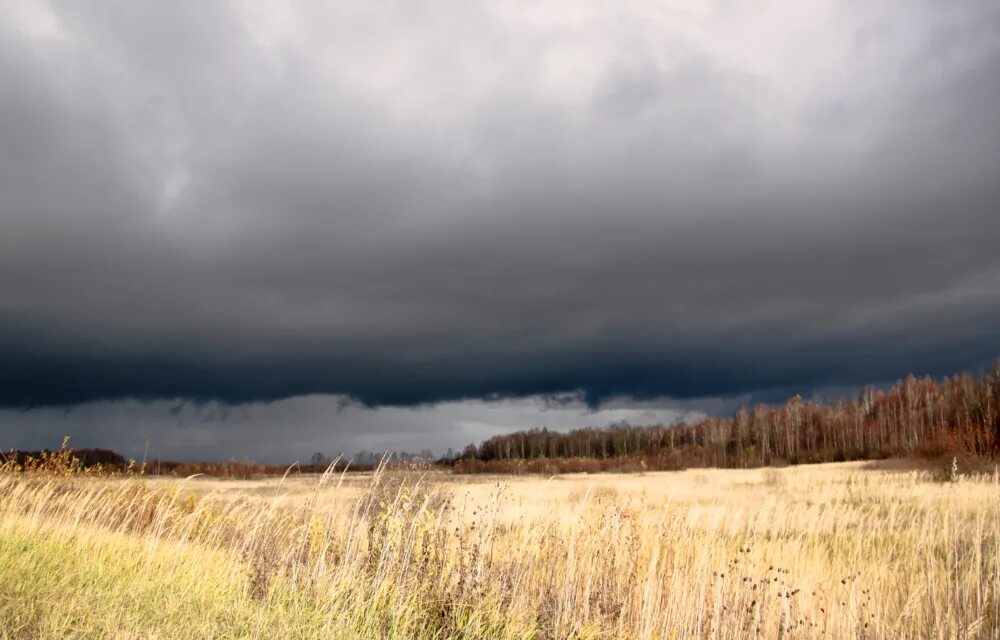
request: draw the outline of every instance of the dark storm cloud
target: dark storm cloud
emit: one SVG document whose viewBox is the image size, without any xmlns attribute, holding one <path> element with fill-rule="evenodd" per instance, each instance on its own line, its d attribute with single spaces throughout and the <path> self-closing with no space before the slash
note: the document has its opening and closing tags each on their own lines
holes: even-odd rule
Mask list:
<svg viewBox="0 0 1000 640">
<path fill-rule="evenodd" d="M 720 8 L 618 8 L 577 3 L 545 7 L 487 3 L 459 9 L 448 3 L 372 3 L 300 14 L 282 4 L 12 3 L 0 26 L 0 406 L 32 407 L 119 398 L 266 401 L 307 394 L 346 394 L 373 405 L 585 391 L 587 399 L 723 396 L 881 381 L 912 371 L 932 374 L 985 365 L 1000 354 L 1000 181 L 1000 11 L 994 2 L 838 4 L 822 9 L 790 1 L 768 17 L 739 2 Z"/>
</svg>

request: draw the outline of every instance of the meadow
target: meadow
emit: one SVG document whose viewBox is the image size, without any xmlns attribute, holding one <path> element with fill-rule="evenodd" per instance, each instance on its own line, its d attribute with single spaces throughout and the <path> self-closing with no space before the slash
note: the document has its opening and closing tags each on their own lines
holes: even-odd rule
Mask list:
<svg viewBox="0 0 1000 640">
<path fill-rule="evenodd" d="M 9 464 L 0 475 L 0 638 L 1000 638 L 1000 478 L 995 470 L 973 474 L 908 469 L 900 462 L 806 465 L 776 469 L 714 469 L 624 474 L 533 476 L 459 476 L 437 470 L 397 469 L 361 474 L 329 473 L 243 481 L 96 473 L 72 466 L 65 451 L 26 471 Z"/>
</svg>

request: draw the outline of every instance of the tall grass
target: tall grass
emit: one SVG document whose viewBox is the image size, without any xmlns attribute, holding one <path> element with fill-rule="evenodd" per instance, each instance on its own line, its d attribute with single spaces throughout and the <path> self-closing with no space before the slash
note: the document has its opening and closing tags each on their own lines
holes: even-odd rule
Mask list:
<svg viewBox="0 0 1000 640">
<path fill-rule="evenodd" d="M 608 489 L 583 492 L 557 509 L 546 508 L 545 482 L 533 490 L 541 510 L 519 502 L 499 483 L 476 499 L 461 499 L 462 485 L 437 476 L 376 471 L 362 492 L 348 492 L 343 474 L 325 473 L 296 502 L 276 499 L 288 488 L 276 485 L 273 495 L 191 490 L 195 481 L 150 481 L 140 476 L 83 474 L 66 454 L 64 466 L 52 462 L 30 468 L 4 467 L 0 486 L 0 637 L 633 638 L 911 638 L 999 637 L 1000 487 L 992 474 L 941 483 L 920 472 L 892 474 L 837 470 L 793 480 L 756 475 L 726 496 L 703 475 L 663 474 L 701 497 L 675 501 Z"/>
</svg>

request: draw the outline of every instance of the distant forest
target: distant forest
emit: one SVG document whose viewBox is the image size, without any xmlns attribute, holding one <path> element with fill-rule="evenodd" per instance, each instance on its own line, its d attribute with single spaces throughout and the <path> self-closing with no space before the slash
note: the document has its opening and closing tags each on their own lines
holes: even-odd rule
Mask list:
<svg viewBox="0 0 1000 640">
<path fill-rule="evenodd" d="M 909 376 L 887 391 L 867 387 L 858 397 L 831 402 L 804 401 L 797 395 L 779 406 L 760 405 L 740 408 L 734 417 L 709 417 L 696 423 L 671 426 L 620 426 L 576 429 L 568 432 L 556 432 L 541 428 L 492 437 L 477 446 L 469 445 L 454 463 L 455 471 L 469 473 L 513 473 L 621 470 L 669 470 L 693 467 L 747 467 L 899 457 L 935 457 L 951 453 L 995 458 L 1000 452 L 1000 361 L 989 374 L 978 376 L 966 373 L 939 380 Z"/>
<path fill-rule="evenodd" d="M 904 457 L 938 458 L 949 455 L 988 460 L 991 467 L 1000 456 L 1000 360 L 990 373 L 978 376 L 966 373 L 942 379 L 907 377 L 888 390 L 868 387 L 855 398 L 822 403 L 793 397 L 780 406 L 760 405 L 740 408 L 733 417 L 709 417 L 695 423 L 674 425 L 591 427 L 558 432 L 542 428 L 496 436 L 439 459 L 436 464 L 459 473 L 547 473 L 662 470 L 702 467 L 751 467 Z M 314 454 L 309 464 L 271 465 L 242 460 L 219 462 L 130 461 L 110 450 L 85 449 L 72 452 L 81 466 L 179 476 L 201 474 L 218 477 L 245 478 L 286 473 L 320 473 L 333 462 L 321 453 Z M 368 471 L 379 465 L 382 455 L 363 452 L 333 465 L 336 470 Z M 432 466 L 431 451 L 386 455 L 386 464 Z M 10 461 L 18 465 L 52 452 L 0 451 L 0 464 Z"/>
</svg>

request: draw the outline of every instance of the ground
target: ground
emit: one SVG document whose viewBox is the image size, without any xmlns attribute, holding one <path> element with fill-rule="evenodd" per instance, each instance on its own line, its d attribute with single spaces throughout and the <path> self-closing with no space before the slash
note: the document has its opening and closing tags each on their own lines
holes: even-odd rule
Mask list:
<svg viewBox="0 0 1000 640">
<path fill-rule="evenodd" d="M 676 472 L 539 477 L 454 476 L 440 472 L 372 475 L 294 476 L 247 481 L 150 478 L 7 477 L 0 480 L 0 637 L 305 637 L 563 638 L 636 637 L 1000 637 L 1000 478 L 995 474 L 966 475 L 951 483 L 936 472 L 908 470 L 904 465 L 843 463 L 751 470 L 700 469 Z"/>
</svg>

